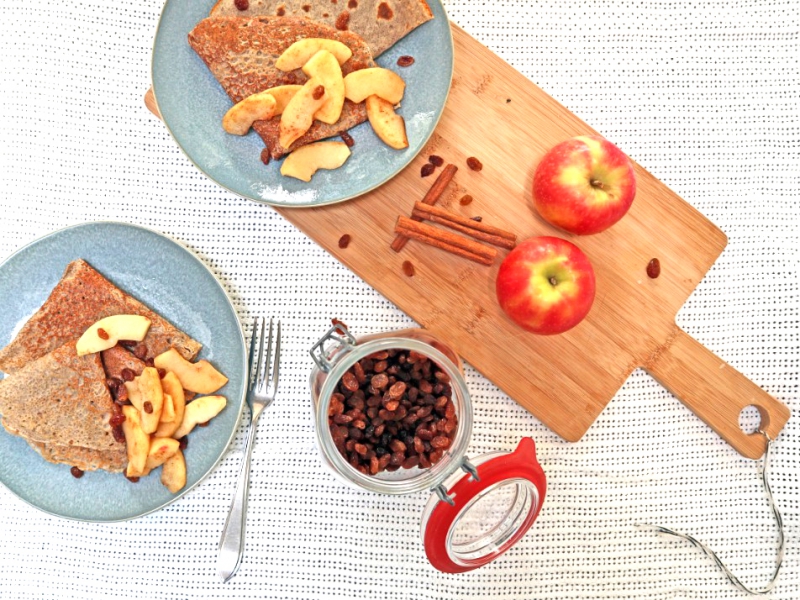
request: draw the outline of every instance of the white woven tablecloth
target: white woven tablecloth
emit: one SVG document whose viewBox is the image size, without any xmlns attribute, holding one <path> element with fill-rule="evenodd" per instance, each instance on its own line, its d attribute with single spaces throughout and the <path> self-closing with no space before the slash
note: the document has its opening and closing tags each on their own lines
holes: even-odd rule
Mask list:
<svg viewBox="0 0 800 600">
<path fill-rule="evenodd" d="M 186 497 L 155 514 L 119 524 L 86 524 L 46 516 L 0 486 L 0 599 L 67 598 L 340 598 L 345 599 L 742 598 L 708 558 L 688 544 L 635 528 L 637 522 L 653 522 L 683 530 L 710 544 L 747 585 L 761 587 L 774 569 L 777 532 L 758 478 L 760 462 L 743 458 L 641 370 L 634 373 L 580 443 L 565 443 L 473 370 L 467 370 L 475 406 L 475 428 L 469 454 L 512 449 L 522 435 L 533 435 L 550 486 L 542 514 L 526 538 L 495 563 L 465 575 L 443 575 L 428 565 L 419 536 L 419 519 L 428 494 L 389 498 L 344 487 L 325 470 L 317 457 L 307 388 L 308 350 L 335 315 L 362 333 L 406 326 L 410 319 L 268 207 L 226 193 L 192 166 L 161 123 L 147 112 L 141 99 L 149 84 L 151 47 L 161 8 L 159 0 L 113 3 L 96 0 L 53 0 L 43 3 L 0 0 L 0 261 L 35 238 L 64 226 L 94 220 L 119 220 L 151 227 L 189 245 L 223 281 L 243 321 L 255 314 L 279 315 L 287 330 L 280 396 L 261 422 L 254 454 L 246 553 L 239 575 L 224 585 L 215 574 L 216 549 L 242 455 L 244 427 L 214 473 Z M 445 4 L 451 18 L 608 138 L 719 226 L 730 239 L 726 250 L 677 316 L 682 328 L 796 412 L 800 407 L 800 61 L 800 1 L 794 0 L 643 1 L 449 0 Z M 787 552 L 775 598 L 800 599 L 800 428 L 794 415 L 773 447 L 772 486 L 785 518 Z"/>
</svg>

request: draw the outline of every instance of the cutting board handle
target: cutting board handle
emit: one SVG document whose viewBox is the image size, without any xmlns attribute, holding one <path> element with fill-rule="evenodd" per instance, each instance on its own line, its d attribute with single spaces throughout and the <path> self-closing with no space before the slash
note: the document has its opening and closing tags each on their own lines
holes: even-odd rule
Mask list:
<svg viewBox="0 0 800 600">
<path fill-rule="evenodd" d="M 775 439 L 789 418 L 790 414 L 789 408 L 778 401 L 682 330 L 676 326 L 674 336 L 644 367 L 648 372 L 741 454 L 752 459 L 760 458 L 766 450 L 766 438 L 757 432 L 746 434 L 739 425 L 740 412 L 746 407 L 755 406 L 759 412 L 761 420 L 760 427 L 771 439 Z"/>
</svg>

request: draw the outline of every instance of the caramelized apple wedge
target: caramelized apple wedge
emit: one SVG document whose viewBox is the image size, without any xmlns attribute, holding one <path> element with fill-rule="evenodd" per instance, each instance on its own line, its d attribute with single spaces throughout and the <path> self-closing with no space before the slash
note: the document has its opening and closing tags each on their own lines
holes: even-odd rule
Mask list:
<svg viewBox="0 0 800 600">
<path fill-rule="evenodd" d="M 192 431 L 199 424 L 208 422 L 225 408 L 227 402 L 225 396 L 215 395 L 211 395 L 198 398 L 186 405 L 183 419 L 181 425 L 172 436 L 178 440 Z"/>
<path fill-rule="evenodd" d="M 405 83 L 402 78 L 391 70 L 379 67 L 372 67 L 354 71 L 344 77 L 345 89 L 345 98 L 357 103 L 363 102 L 369 96 L 376 95 L 396 106 L 404 95 Z"/>
<path fill-rule="evenodd" d="M 122 424 L 122 429 L 125 437 L 127 449 L 128 463 L 126 470 L 126 475 L 130 477 L 137 477 L 142 475 L 145 469 L 148 454 L 150 447 L 150 436 L 142 430 L 139 411 L 134 406 L 128 405 L 123 405 L 122 410 L 125 419 Z"/>
<path fill-rule="evenodd" d="M 301 147 L 294 151 L 285 158 L 280 170 L 282 175 L 289 176 L 308 182 L 318 169 L 334 169 L 343 165 L 351 154 L 349 149 L 344 142 L 315 142 Z"/>
<path fill-rule="evenodd" d="M 227 383 L 228 379 L 213 367 L 206 359 L 193 363 L 182 357 L 174 348 L 170 349 L 155 357 L 154 361 L 155 367 L 163 369 L 168 372 L 173 372 L 184 389 L 202 394 L 210 394 L 215 392 Z"/>
<path fill-rule="evenodd" d="M 141 407 L 140 412 L 142 429 L 145 433 L 150 434 L 156 431 L 158 427 L 163 406 L 163 390 L 157 369 L 153 367 L 145 367 L 140 375 L 135 378 L 136 385 L 141 396 Z"/>
<path fill-rule="evenodd" d="M 253 123 L 258 120 L 267 120 L 275 116 L 276 101 L 275 97 L 270 93 L 265 91 L 253 94 L 242 100 L 229 109 L 223 117 L 222 124 L 224 130 L 228 133 L 242 136 L 248 133 Z"/>
<path fill-rule="evenodd" d="M 163 391 L 165 395 L 171 397 L 174 414 L 171 422 L 165 422 L 163 418 L 163 409 L 162 412 L 162 419 L 153 435 L 157 437 L 171 437 L 180 426 L 182 422 L 185 408 L 185 396 L 183 388 L 174 372 L 167 372 L 161 381 Z"/>
<path fill-rule="evenodd" d="M 187 476 L 185 459 L 181 450 L 179 450 L 163 463 L 161 475 L 161 483 L 172 493 L 176 493 L 186 485 Z"/>
<path fill-rule="evenodd" d="M 368 118 L 372 128 L 381 140 L 389 146 L 395 149 L 403 149 L 408 147 L 408 141 L 404 119 L 395 113 L 393 105 L 389 102 L 376 95 L 366 97 L 366 107 Z"/>
<path fill-rule="evenodd" d="M 279 142 L 282 147 L 287 149 L 298 139 L 307 132 L 313 123 L 314 116 L 326 101 L 326 91 L 320 80 L 312 76 L 294 95 L 286 106 L 281 117 Z"/>
<path fill-rule="evenodd" d="M 270 94 L 275 100 L 274 116 L 282 115 L 288 103 L 292 98 L 303 86 L 294 84 L 288 84 L 271 88 L 263 92 Z"/>
<path fill-rule="evenodd" d="M 317 52 L 324 50 L 332 54 L 336 59 L 339 65 L 343 64 L 352 56 L 352 52 L 348 46 L 336 40 L 321 38 L 304 38 L 290 45 L 278 58 L 275 63 L 275 67 L 283 71 L 289 71 L 303 67 Z"/>
<path fill-rule="evenodd" d="M 148 472 L 162 465 L 180 449 L 180 442 L 174 438 L 168 437 L 157 437 L 153 436 L 150 441 L 150 446 L 145 465 L 145 471 Z"/>
<path fill-rule="evenodd" d="M 325 90 L 325 100 L 321 107 L 314 113 L 314 118 L 327 124 L 334 124 L 339 120 L 344 103 L 345 86 L 340 66 L 333 54 L 325 50 L 320 50 L 301 68 L 308 77 L 318 79 Z"/>
<path fill-rule="evenodd" d="M 76 344 L 76 351 L 79 356 L 90 354 L 110 349 L 121 340 L 142 341 L 146 335 L 150 325 L 150 320 L 140 315 L 120 314 L 103 318 L 93 324 L 81 335 Z"/>
</svg>

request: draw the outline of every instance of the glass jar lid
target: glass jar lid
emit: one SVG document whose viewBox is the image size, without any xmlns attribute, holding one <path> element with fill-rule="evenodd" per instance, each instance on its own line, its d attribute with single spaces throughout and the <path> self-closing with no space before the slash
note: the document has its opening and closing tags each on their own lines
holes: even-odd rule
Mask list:
<svg viewBox="0 0 800 600">
<path fill-rule="evenodd" d="M 539 514 L 546 493 L 546 477 L 536 458 L 534 440 L 525 436 L 513 453 L 496 452 L 480 456 L 463 467 L 467 474 L 456 472 L 441 484 L 438 495 L 432 495 L 424 510 L 421 526 L 421 533 L 427 557 L 433 566 L 442 572 L 459 573 L 474 569 L 493 561 L 514 545 L 528 531 Z"/>
</svg>

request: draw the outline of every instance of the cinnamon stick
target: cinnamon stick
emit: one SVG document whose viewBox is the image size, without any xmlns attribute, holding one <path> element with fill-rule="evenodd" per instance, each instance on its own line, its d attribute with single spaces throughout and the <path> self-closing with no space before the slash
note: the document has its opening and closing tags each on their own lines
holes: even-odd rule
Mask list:
<svg viewBox="0 0 800 600">
<path fill-rule="evenodd" d="M 507 249 L 513 249 L 516 245 L 516 235 L 451 213 L 445 216 L 423 210 L 419 208 L 418 202 L 412 213 L 412 218 L 417 217 L 423 220 L 443 225 L 453 230 L 458 231 L 483 242 Z M 492 233 L 483 230 L 486 229 L 491 229 L 500 233 Z"/>
<path fill-rule="evenodd" d="M 437 202 L 444 192 L 447 186 L 453 178 L 459 167 L 452 164 L 447 164 L 443 169 L 431 187 L 423 198 L 422 203 L 429 205 L 433 205 Z M 398 233 L 391 245 L 392 250 L 398 252 L 403 249 L 409 238 Z M 413 219 L 420 222 L 423 219 Z"/>
<path fill-rule="evenodd" d="M 512 241 L 516 241 L 517 236 L 513 233 L 472 219 L 440 207 L 432 206 L 417 202 L 414 207 L 414 211 L 420 211 L 431 215 L 435 215 L 447 220 L 457 223 L 482 232 L 504 238 Z"/>
<path fill-rule="evenodd" d="M 394 230 L 407 238 L 411 238 L 460 256 L 487 265 L 491 265 L 498 253 L 495 249 L 465 237 L 459 234 L 416 221 L 407 217 L 399 216 Z"/>
</svg>

